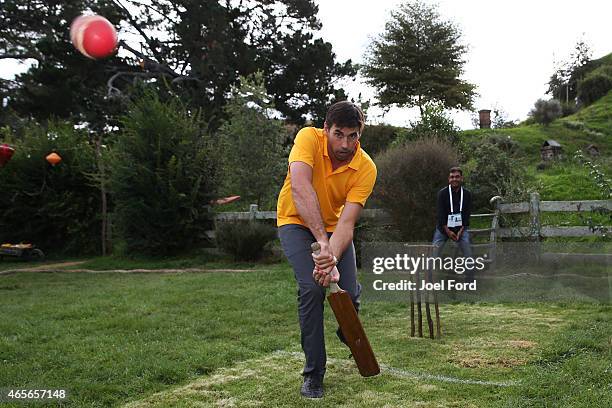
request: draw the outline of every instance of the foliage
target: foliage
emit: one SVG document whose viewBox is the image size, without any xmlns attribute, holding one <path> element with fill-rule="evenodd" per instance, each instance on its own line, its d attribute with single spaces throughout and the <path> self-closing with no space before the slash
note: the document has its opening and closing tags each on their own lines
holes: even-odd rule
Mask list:
<svg viewBox="0 0 612 408">
<path fill-rule="evenodd" d="M 264 247 L 276 238 L 276 230 L 273 226 L 260 222 L 222 222 L 217 224 L 216 235 L 217 246 L 233 256 L 237 260 L 247 261 L 260 259 L 263 254 Z"/>
<path fill-rule="evenodd" d="M 587 158 L 579 150 L 574 153 L 574 159 L 581 163 L 584 167 L 588 169 L 590 178 L 597 186 L 601 193 L 601 198 L 605 200 L 612 198 L 612 180 L 610 180 L 602 170 L 600 166 Z M 602 206 L 602 207 L 593 209 L 593 213 L 586 216 L 579 213 L 580 216 L 592 232 L 598 232 L 602 234 L 604 238 L 607 238 L 611 232 L 608 227 L 612 222 L 612 212 L 607 208 Z M 593 214 L 597 214 L 608 217 L 607 222 L 603 226 L 601 222 L 597 222 L 599 218 Z"/>
<path fill-rule="evenodd" d="M 378 177 L 373 196 L 385 209 L 389 211 L 396 225 L 401 231 L 402 239 L 409 240 L 430 239 L 435 223 L 437 193 L 447 182 L 449 168 L 458 163 L 457 153 L 447 141 L 431 138 L 421 139 L 392 147 L 377 157 Z"/>
<path fill-rule="evenodd" d="M 375 157 L 390 146 L 394 140 L 401 136 L 400 135 L 405 134 L 408 130 L 402 127 L 398 127 L 386 124 L 379 124 L 377 125 L 366 125 L 360 140 L 361 147 L 372 157 Z"/>
<path fill-rule="evenodd" d="M 385 30 L 378 38 L 373 40 L 362 71 L 367 78 L 368 83 L 377 89 L 377 95 L 380 105 L 387 107 L 394 105 L 405 107 L 418 106 L 422 114 L 428 103 L 440 103 L 446 108 L 471 109 L 475 86 L 460 79 L 464 63 L 463 56 L 467 47 L 460 44 L 460 31 L 452 22 L 442 20 L 435 6 L 431 6 L 419 1 L 411 1 L 400 5 L 399 9 L 392 12 L 390 20 L 386 23 Z"/>
<path fill-rule="evenodd" d="M 501 149 L 505 145 L 498 143 L 494 138 L 483 143 L 479 143 L 472 147 L 472 155 L 468 166 L 467 183 L 473 194 L 473 209 L 478 210 L 490 208 L 489 201 L 493 196 L 501 195 L 504 201 L 511 202 L 523 201 L 527 196 L 527 186 L 525 174 L 521 167 L 516 165 L 507 152 Z"/>
<path fill-rule="evenodd" d="M 578 84 L 578 99 L 580 104 L 587 106 L 606 95 L 612 88 L 612 65 L 604 65 L 594 70 L 588 74 Z"/>
<path fill-rule="evenodd" d="M 273 109 L 270 97 L 266 94 L 261 73 L 249 78 L 242 78 L 241 88 L 235 88 L 231 100 L 226 107 L 227 120 L 220 129 L 219 134 L 224 177 L 224 190 L 226 194 L 240 195 L 243 203 L 255 203 L 266 208 L 273 206 L 286 169 L 285 151 L 282 145 L 286 132 L 281 122 L 271 117 Z"/>
<path fill-rule="evenodd" d="M 536 122 L 541 124 L 548 125 L 557 118 L 561 117 L 562 111 L 561 105 L 559 101 L 554 99 L 548 100 L 538 99 L 535 103 L 533 108 L 529 114 Z"/>
<path fill-rule="evenodd" d="M 216 129 L 221 123 L 227 94 L 239 81 L 239 76 L 262 70 L 265 74 L 267 88 L 274 97 L 277 108 L 292 121 L 303 123 L 306 116 L 320 117 L 328 103 L 345 97 L 344 92 L 335 85 L 338 79 L 356 74 L 350 61 L 337 63 L 331 44 L 315 36 L 322 26 L 316 17 L 317 7 L 312 0 L 254 0 L 243 2 L 221 2 L 213 0 L 153 0 L 145 2 L 138 0 L 78 0 L 69 2 L 33 0 L 28 2 L 8 0 L 3 2 L 0 12 L 0 56 L 10 55 L 21 60 L 35 59 L 39 62 L 13 81 L 3 81 L 2 91 L 9 96 L 9 106 L 22 116 L 33 116 L 43 121 L 53 115 L 64 118 L 75 117 L 100 130 L 107 124 L 115 126 L 113 119 L 120 114 L 121 104 L 106 97 L 108 80 L 116 75 L 111 85 L 125 95 L 129 84 L 138 79 L 164 87 L 163 82 L 171 83 L 173 88 L 190 107 L 201 112 L 211 128 Z M 140 45 L 129 50 L 135 55 L 128 58 L 115 56 L 102 61 L 91 61 L 76 52 L 70 43 L 68 34 L 70 22 L 84 10 L 90 10 L 106 17 Z"/>
<path fill-rule="evenodd" d="M 88 175 L 97 172 L 94 149 L 88 140 L 87 134 L 63 122 L 50 123 L 47 127 L 38 125 L 32 122 L 24 128 L 21 137 L 3 140 L 14 146 L 16 151 L 11 161 L 0 170 L 0 242 L 28 242 L 36 244 L 48 254 L 60 252 L 71 254 L 95 253 L 99 251 L 101 225 L 100 220 L 100 193 L 90 182 Z M 56 151 L 62 158 L 62 163 L 52 167 L 44 158 L 52 151 Z M 4 129 L 5 137 L 11 134 L 10 130 Z"/>
<path fill-rule="evenodd" d="M 124 130 L 113 150 L 109 167 L 111 171 L 110 186 L 115 205 L 114 219 L 120 236 L 125 242 L 127 252 L 160 255 L 171 254 L 191 249 L 206 240 L 205 231 L 213 228 L 208 202 L 215 196 L 218 183 L 218 170 L 216 154 L 211 144 L 210 136 L 203 132 L 199 114 L 188 111 L 178 100 L 163 102 L 152 92 L 148 91 L 134 103 L 129 112 L 122 120 Z"/>
<path fill-rule="evenodd" d="M 491 122 L 492 128 L 496 129 L 511 128 L 516 127 L 517 125 L 516 121 L 510 120 L 509 121 L 507 112 L 500 107 L 495 107 L 493 110 L 493 115 Z"/>
<path fill-rule="evenodd" d="M 23 61 L 31 65 L 28 71 L 19 75 L 13 80 L 0 80 L 0 91 L 4 97 L 8 97 L 8 103 L 0 109 L 4 111 L 10 111 L 23 118 L 33 118 L 42 123 L 51 118 L 73 119 L 79 122 L 88 123 L 91 129 L 100 131 L 107 125 L 116 125 L 111 117 L 118 112 L 119 105 L 106 99 L 106 82 L 110 76 L 109 71 L 127 70 L 132 69 L 125 58 L 114 57 L 108 60 L 96 61 L 91 60 L 78 53 L 69 41 L 69 27 L 74 18 L 81 14 L 84 9 L 104 16 L 117 26 L 122 19 L 121 13 L 111 0 L 76 0 L 68 2 L 40 0 L 25 1 L 15 0 L 5 0 L 0 8 L 0 55 Z M 12 124 L 9 120 L 0 125 Z"/>
<path fill-rule="evenodd" d="M 561 104 L 562 113 L 561 116 L 564 117 L 569 116 L 577 112 L 578 108 L 578 107 L 575 102 L 572 101 L 568 102 L 562 101 Z"/>
<path fill-rule="evenodd" d="M 567 61 L 556 62 L 557 68 L 549 80 L 547 94 L 551 94 L 553 98 L 568 104 L 576 100 L 578 89 L 578 83 L 593 66 L 591 59 L 592 52 L 588 43 L 582 39 L 576 43 Z"/>
<path fill-rule="evenodd" d="M 486 138 L 486 142 L 495 145 L 499 149 L 504 152 L 511 157 L 517 155 L 521 152 L 521 148 L 518 142 L 509 135 L 494 133 Z"/>
<path fill-rule="evenodd" d="M 583 165 L 588 171 L 590 176 L 600 191 L 602 199 L 608 199 L 612 198 L 612 179 L 607 178 L 600 165 L 585 157 L 581 151 L 576 151 L 573 158 Z"/>
<path fill-rule="evenodd" d="M 398 133 L 397 138 L 393 141 L 393 145 L 398 145 L 424 138 L 435 138 L 441 140 L 445 140 L 453 144 L 459 144 L 460 140 L 459 135 L 460 130 L 451 118 L 446 114 L 442 105 L 438 104 L 427 104 L 424 108 L 423 113 L 420 119 L 415 121 L 410 121 L 410 128 L 403 132 Z"/>
</svg>

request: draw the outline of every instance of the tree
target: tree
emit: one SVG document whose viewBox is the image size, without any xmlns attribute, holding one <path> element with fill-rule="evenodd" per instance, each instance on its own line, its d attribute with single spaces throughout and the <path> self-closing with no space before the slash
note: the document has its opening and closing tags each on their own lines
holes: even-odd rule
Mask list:
<svg viewBox="0 0 612 408">
<path fill-rule="evenodd" d="M 533 117 L 536 122 L 547 126 L 553 121 L 561 116 L 562 112 L 562 108 L 560 103 L 557 99 L 553 99 L 547 100 L 539 99 L 534 103 L 534 108 L 530 111 L 529 116 Z"/>
<path fill-rule="evenodd" d="M 397 11 L 391 12 L 391 18 L 386 24 L 384 33 L 372 42 L 363 69 L 367 82 L 376 88 L 379 102 L 381 106 L 419 107 L 422 116 L 427 103 L 440 103 L 446 108 L 468 109 L 472 107 L 475 86 L 459 78 L 463 71 L 464 61 L 462 57 L 466 50 L 466 46 L 459 44 L 460 33 L 458 28 L 450 22 L 442 20 L 435 7 L 418 1 L 402 4 Z"/>
<path fill-rule="evenodd" d="M 110 187 L 114 201 L 114 217 L 119 234 L 125 243 L 128 252 L 160 255 L 177 253 L 193 248 L 207 240 L 205 232 L 212 229 L 212 215 L 208 204 L 216 195 L 219 181 L 217 153 L 213 147 L 213 142 L 197 112 L 191 112 L 176 98 L 169 101 L 163 101 L 154 93 L 148 90 L 136 100 L 123 120 L 123 130 L 111 153 L 112 163 L 108 166 L 110 173 Z"/>
<path fill-rule="evenodd" d="M 564 101 L 567 105 L 570 101 L 575 101 L 578 93 L 578 82 L 583 79 L 586 74 L 590 69 L 590 65 L 592 52 L 589 45 L 582 39 L 575 44 L 574 48 L 567 61 L 556 62 L 557 67 L 555 71 L 548 82 L 549 88 L 546 93 L 550 95 L 561 102 Z"/>
<path fill-rule="evenodd" d="M 226 107 L 228 120 L 220 127 L 220 139 L 222 146 L 222 152 L 226 193 L 241 195 L 243 200 L 247 203 L 256 203 L 260 206 L 264 205 L 273 205 L 286 170 L 285 152 L 282 143 L 286 133 L 281 121 L 272 117 L 274 106 L 263 85 L 263 76 L 260 72 L 248 78 L 242 78 L 242 85 L 234 90 L 232 98 Z"/>
<path fill-rule="evenodd" d="M 451 118 L 445 112 L 441 104 L 431 104 L 425 105 L 420 120 L 410 122 L 410 132 L 400 132 L 393 144 L 401 144 L 419 139 L 436 139 L 448 142 L 455 145 L 459 140 L 459 129 Z"/>
<path fill-rule="evenodd" d="M 0 170 L 0 242 L 32 242 L 48 253 L 91 254 L 99 254 L 100 200 L 95 187 L 90 184 L 89 174 L 96 172 L 93 147 L 89 143 L 83 130 L 76 130 L 72 124 L 63 122 L 50 122 L 44 126 L 29 122 L 22 130 L 18 138 L 6 128 L 0 130 L 0 138 L 14 146 L 16 151 L 11 161 Z M 54 167 L 45 161 L 45 156 L 55 150 L 62 158 L 62 162 Z"/>
<path fill-rule="evenodd" d="M 70 118 L 78 122 L 88 123 L 90 128 L 100 130 L 107 125 L 113 125 L 110 120 L 117 108 L 116 101 L 111 102 L 105 99 L 107 91 L 106 82 L 114 71 L 132 69 L 126 60 L 118 57 L 102 61 L 92 61 L 79 54 L 69 42 L 69 29 L 71 21 L 87 9 L 107 17 L 113 24 L 118 25 L 123 17 L 111 0 L 77 0 L 69 2 L 54 0 L 32 0 L 27 2 L 16 0 L 5 0 L 0 5 L 0 59 L 13 59 L 33 63 L 28 71 L 18 76 L 13 80 L 0 80 L 0 97 L 9 99 L 2 111 L 12 111 L 24 118 L 33 118 L 41 122 L 53 117 L 66 119 Z"/>
<path fill-rule="evenodd" d="M 71 2 L 33 0 L 28 2 L 5 0 L 0 7 L 0 58 L 37 59 L 37 64 L 11 82 L 3 81 L 3 96 L 9 96 L 9 107 L 19 114 L 43 120 L 51 116 L 66 118 L 74 116 L 103 130 L 126 106 L 107 96 L 120 96 L 136 80 L 143 80 L 163 91 L 167 84 L 194 108 L 201 110 L 211 128 L 216 129 L 222 122 L 226 97 L 241 77 L 263 70 L 266 80 L 266 86 L 274 96 L 276 106 L 285 116 L 296 122 L 303 122 L 307 116 L 319 117 L 329 102 L 346 96 L 334 85 L 337 79 L 356 74 L 351 62 L 337 63 L 331 45 L 315 36 L 322 24 L 316 19 L 317 7 L 312 0 L 247 0 L 238 2 L 203 0 L 78 0 Z M 103 15 L 137 42 L 138 46 L 121 43 L 122 48 L 132 51 L 132 57 L 115 57 L 101 61 L 91 61 L 78 54 L 69 43 L 68 33 L 70 22 L 85 9 Z"/>
</svg>

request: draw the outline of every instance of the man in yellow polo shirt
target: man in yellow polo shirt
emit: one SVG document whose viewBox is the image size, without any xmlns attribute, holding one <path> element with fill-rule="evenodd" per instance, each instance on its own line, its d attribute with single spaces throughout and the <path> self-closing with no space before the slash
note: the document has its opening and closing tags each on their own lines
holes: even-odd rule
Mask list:
<svg viewBox="0 0 612 408">
<path fill-rule="evenodd" d="M 350 294 L 356 309 L 359 310 L 359 297 L 361 288 L 356 279 L 355 249 L 352 241 L 354 228 L 367 199 L 371 193 L 376 179 L 376 166 L 366 152 L 361 149 L 359 140 L 364 127 L 364 116 L 359 107 L 349 101 L 342 101 L 331 106 L 327 112 L 323 129 L 308 127 L 299 131 L 290 154 L 288 172 L 278 199 L 277 210 L 277 222 L 282 248 L 292 266 L 298 286 L 298 307 L 302 348 L 305 354 L 304 379 L 300 394 L 310 398 L 321 398 L 323 394 L 323 378 L 326 368 L 326 355 L 324 338 L 323 309 L 326 288 L 332 280 Z M 319 256 L 312 255 L 310 245 L 316 241 L 322 246 Z M 340 276 L 332 276 L 331 271 L 337 265 Z M 339 329 L 338 337 L 344 341 Z"/>
</svg>

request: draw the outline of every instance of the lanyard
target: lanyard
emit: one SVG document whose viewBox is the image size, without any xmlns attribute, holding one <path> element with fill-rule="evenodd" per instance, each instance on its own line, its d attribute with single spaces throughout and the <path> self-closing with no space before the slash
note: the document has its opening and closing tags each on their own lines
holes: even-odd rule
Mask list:
<svg viewBox="0 0 612 408">
<path fill-rule="evenodd" d="M 453 203 L 452 196 L 452 189 L 450 185 L 449 184 L 448 190 L 449 188 L 450 205 L 451 213 L 454 213 Z M 460 212 L 462 211 L 463 203 L 463 189 L 461 186 L 460 199 Z"/>
</svg>

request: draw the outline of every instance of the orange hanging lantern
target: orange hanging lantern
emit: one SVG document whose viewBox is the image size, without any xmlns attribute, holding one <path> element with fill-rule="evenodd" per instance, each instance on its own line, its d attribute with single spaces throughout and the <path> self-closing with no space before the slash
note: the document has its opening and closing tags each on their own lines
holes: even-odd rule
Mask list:
<svg viewBox="0 0 612 408">
<path fill-rule="evenodd" d="M 7 144 L 3 144 L 1 145 L 0 146 L 0 167 L 2 167 L 9 162 L 13 155 L 15 151 L 16 150 Z"/>
<path fill-rule="evenodd" d="M 61 156 L 54 152 L 53 152 L 46 156 L 47 163 L 48 162 L 53 166 L 54 166 L 61 162 L 62 160 Z"/>
</svg>

